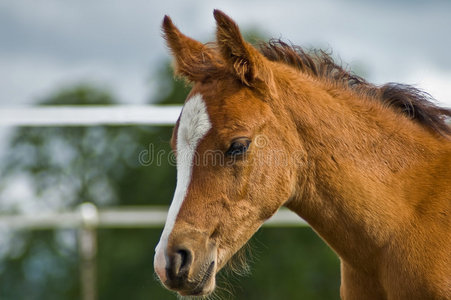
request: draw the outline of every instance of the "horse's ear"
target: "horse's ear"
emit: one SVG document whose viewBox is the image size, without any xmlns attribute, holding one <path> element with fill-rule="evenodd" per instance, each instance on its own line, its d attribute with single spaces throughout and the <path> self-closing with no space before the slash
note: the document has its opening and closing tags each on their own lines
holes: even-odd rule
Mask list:
<svg viewBox="0 0 451 300">
<path fill-rule="evenodd" d="M 176 75 L 181 75 L 192 81 L 203 81 L 205 78 L 214 67 L 214 54 L 212 50 L 203 44 L 182 34 L 169 17 L 165 16 L 162 24 L 162 28 L 165 40 L 175 59 L 175 69 Z"/>
<path fill-rule="evenodd" d="M 254 81 L 258 78 L 266 82 L 270 73 L 265 64 L 265 59 L 261 53 L 251 45 L 244 40 L 237 25 L 233 20 L 220 10 L 214 10 L 214 14 L 217 24 L 217 42 L 221 53 L 226 64 L 230 66 L 233 73 L 237 75 L 240 80 L 246 85 L 253 86 Z"/>
</svg>

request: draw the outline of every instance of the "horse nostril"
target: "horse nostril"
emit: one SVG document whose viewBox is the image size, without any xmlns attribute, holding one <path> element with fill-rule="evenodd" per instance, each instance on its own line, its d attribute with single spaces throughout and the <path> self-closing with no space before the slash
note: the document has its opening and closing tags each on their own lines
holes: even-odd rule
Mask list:
<svg viewBox="0 0 451 300">
<path fill-rule="evenodd" d="M 171 273 L 176 277 L 180 278 L 187 275 L 188 272 L 190 268 L 193 258 L 192 253 L 190 250 L 184 249 L 180 249 L 175 252 L 173 256 L 172 264 L 171 269 Z"/>
<path fill-rule="evenodd" d="M 192 255 L 191 251 L 183 249 L 176 252 L 180 256 L 181 262 L 178 273 L 180 274 L 188 271 L 192 262 Z"/>
</svg>

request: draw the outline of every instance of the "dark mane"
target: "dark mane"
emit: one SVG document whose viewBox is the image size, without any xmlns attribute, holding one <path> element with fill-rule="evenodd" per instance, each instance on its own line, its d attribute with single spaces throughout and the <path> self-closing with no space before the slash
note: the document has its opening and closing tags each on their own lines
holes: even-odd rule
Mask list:
<svg viewBox="0 0 451 300">
<path fill-rule="evenodd" d="M 451 117 L 451 109 L 442 108 L 434 104 L 434 99 L 428 94 L 420 90 L 408 85 L 394 83 L 390 83 L 380 86 L 376 86 L 370 83 L 335 63 L 331 56 L 323 50 L 314 50 L 308 53 L 298 46 L 288 44 L 280 40 L 271 40 L 270 42 L 261 44 L 259 48 L 261 53 L 270 60 L 284 63 L 293 67 L 303 72 L 319 78 L 327 80 L 335 84 L 339 84 L 366 96 L 377 100 L 421 124 L 444 136 L 451 135 L 451 127 L 446 124 L 447 117 Z"/>
</svg>

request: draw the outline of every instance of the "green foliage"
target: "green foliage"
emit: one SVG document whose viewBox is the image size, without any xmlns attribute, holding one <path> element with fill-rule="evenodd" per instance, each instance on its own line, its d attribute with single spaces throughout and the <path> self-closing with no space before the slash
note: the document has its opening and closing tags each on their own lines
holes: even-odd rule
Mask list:
<svg viewBox="0 0 451 300">
<path fill-rule="evenodd" d="M 304 227 L 300 228 L 263 228 L 251 239 L 251 245 L 253 245 L 256 258 L 253 264 L 250 276 L 240 279 L 235 293 L 236 299 L 266 299 L 270 300 L 287 299 L 339 299 L 339 262 L 337 257 L 311 229 Z"/>
<path fill-rule="evenodd" d="M 74 87 L 69 88 L 65 88 L 59 91 L 47 98 L 42 100 L 40 103 L 42 105 L 110 105 L 118 103 L 114 98 L 108 91 L 100 89 L 88 84 L 81 84 Z"/>
<path fill-rule="evenodd" d="M 169 205 L 175 187 L 176 169 L 164 158 L 159 165 L 155 164 L 143 165 L 138 160 L 142 151 L 148 151 L 151 144 L 154 151 L 170 151 L 169 141 L 172 129 L 167 127 L 131 126 L 89 127 L 47 127 L 19 128 L 14 134 L 0 169 L 4 191 L 15 181 L 27 181 L 36 201 L 30 202 L 10 203 L 4 197 L 0 186 L 0 210 L 5 211 L 35 211 L 72 209 L 82 202 L 89 201 L 99 206 L 124 205 Z M 219 297 L 229 299 L 333 299 L 338 297 L 339 270 L 337 256 L 308 228 L 264 228 L 253 237 L 255 263 L 251 265 L 252 275 L 243 278 L 229 277 L 226 283 L 218 283 L 233 293 L 222 292 Z M 0 299 L 80 299 L 79 261 L 76 240 L 76 232 L 72 230 L 54 230 L 9 233 L 8 247 L 0 249 Z M 125 229 L 109 230 L 103 229 L 98 231 L 98 299 L 176 299 L 175 295 L 161 287 L 154 276 L 153 267 L 154 248 L 158 241 L 161 229 Z M 83 85 L 63 90 L 43 100 L 43 105 L 92 105 L 110 105 L 116 102 L 109 92 L 92 86 Z M 182 103 L 190 88 L 181 80 L 173 80 L 171 67 L 167 63 L 160 71 L 160 97 L 156 102 L 162 104 Z"/>
<path fill-rule="evenodd" d="M 218 282 L 218 299 L 268 300 L 291 299 L 339 299 L 339 265 L 337 257 L 310 228 L 262 228 L 250 241 L 252 252 L 251 274 L 245 277 L 234 275 L 225 275 L 223 271 Z M 153 274 L 153 250 L 159 239 L 161 229 L 137 229 L 129 230 L 120 229 L 116 230 L 100 230 L 99 235 L 99 283 L 101 300 L 130 298 L 138 300 L 153 299 L 178 299 L 175 295 L 165 289 L 158 283 Z"/>
</svg>

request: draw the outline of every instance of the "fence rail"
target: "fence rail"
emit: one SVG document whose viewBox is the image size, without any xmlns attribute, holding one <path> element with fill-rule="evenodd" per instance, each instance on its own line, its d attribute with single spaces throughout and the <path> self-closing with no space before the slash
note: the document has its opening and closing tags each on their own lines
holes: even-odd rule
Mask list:
<svg viewBox="0 0 451 300">
<path fill-rule="evenodd" d="M 78 106 L 24 106 L 0 107 L 0 126 L 84 126 L 107 125 L 150 125 L 161 126 L 174 124 L 181 111 L 181 106 L 177 105 L 168 105 L 164 106 L 150 105 L 118 105 L 98 106 L 94 105 Z"/>
<path fill-rule="evenodd" d="M 86 226 L 96 228 L 158 228 L 163 226 L 166 219 L 168 208 L 164 206 L 116 207 L 118 208 L 103 208 L 99 209 L 91 203 L 83 203 L 78 209 L 67 212 L 56 212 L 28 215 L 0 215 L 0 228 L 11 229 L 25 229 L 42 230 L 68 228 L 80 228 Z M 287 226 L 307 226 L 307 223 L 294 213 L 284 208 L 282 208 L 271 218 L 265 222 L 264 226 L 280 227 Z"/>
</svg>

